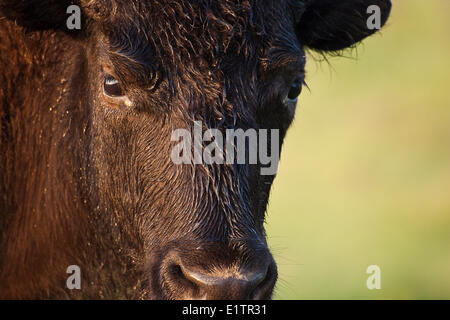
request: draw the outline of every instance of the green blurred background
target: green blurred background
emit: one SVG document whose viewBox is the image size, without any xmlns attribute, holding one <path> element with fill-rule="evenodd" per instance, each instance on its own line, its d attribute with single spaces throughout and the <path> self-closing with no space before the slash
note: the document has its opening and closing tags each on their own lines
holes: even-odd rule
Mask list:
<svg viewBox="0 0 450 320">
<path fill-rule="evenodd" d="M 279 267 L 279 281 L 276 288 L 275 299 L 450 299 L 450 0 L 393 0 L 393 10 L 390 21 L 381 34 L 368 39 L 355 51 L 346 53 L 347 58 L 330 58 L 328 62 L 319 62 L 309 57 L 307 68 L 307 81 L 311 91 L 304 90 L 299 102 L 295 122 L 288 134 L 283 150 L 279 172 L 274 185 L 268 211 L 267 228 L 269 243 Z M 381 290 L 368 290 L 366 268 L 373 264 L 381 267 Z"/>
</svg>

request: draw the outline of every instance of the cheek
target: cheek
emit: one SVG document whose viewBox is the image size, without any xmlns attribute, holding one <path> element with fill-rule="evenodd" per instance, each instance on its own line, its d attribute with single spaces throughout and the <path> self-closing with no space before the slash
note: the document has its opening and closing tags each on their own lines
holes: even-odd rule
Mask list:
<svg viewBox="0 0 450 320">
<path fill-rule="evenodd" d="M 287 118 L 289 122 L 288 126 L 289 125 L 290 125 L 295 116 L 296 109 L 297 107 L 298 101 L 294 103 L 290 103 L 286 105 L 287 114 Z"/>
<path fill-rule="evenodd" d="M 284 137 L 285 133 L 290 126 L 294 118 L 296 110 L 296 103 L 284 103 L 277 101 L 268 104 L 260 113 L 259 120 L 260 128 L 275 129 L 280 129 L 280 137 Z"/>
</svg>

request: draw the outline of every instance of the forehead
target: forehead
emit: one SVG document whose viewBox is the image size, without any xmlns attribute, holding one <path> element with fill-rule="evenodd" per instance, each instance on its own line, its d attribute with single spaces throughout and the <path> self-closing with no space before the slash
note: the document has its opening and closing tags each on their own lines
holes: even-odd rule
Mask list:
<svg viewBox="0 0 450 320">
<path fill-rule="evenodd" d="M 222 0 L 218 1 L 204 0 L 154 0 L 152 1 L 131 1 L 123 3 L 105 27 L 108 42 L 108 50 L 114 64 L 119 69 L 139 71 L 147 74 L 152 71 L 163 70 L 167 73 L 174 74 L 178 71 L 185 71 L 187 66 L 191 65 L 198 69 L 204 68 L 209 70 L 226 65 L 228 61 L 253 68 L 260 66 L 280 65 L 290 62 L 300 50 L 293 27 L 294 13 L 295 9 L 289 0 Z"/>
</svg>

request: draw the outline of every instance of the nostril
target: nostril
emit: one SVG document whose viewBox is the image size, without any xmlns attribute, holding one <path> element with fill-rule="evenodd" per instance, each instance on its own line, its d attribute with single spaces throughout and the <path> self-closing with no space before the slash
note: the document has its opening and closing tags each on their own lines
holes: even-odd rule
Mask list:
<svg viewBox="0 0 450 320">
<path fill-rule="evenodd" d="M 170 299 L 209 299 L 232 300 L 237 299 L 241 300 L 248 299 L 270 299 L 277 275 L 275 263 L 273 261 L 266 264 L 248 265 L 244 268 L 237 265 L 220 266 L 219 263 L 213 267 L 196 263 L 186 263 L 178 256 L 171 256 L 162 265 L 160 276 L 160 282 L 162 292 Z"/>
<path fill-rule="evenodd" d="M 184 282 L 184 283 L 196 288 L 203 288 L 214 284 L 214 279 L 203 274 L 191 271 L 180 265 L 172 265 L 171 268 L 171 272 L 177 277 L 178 281 Z"/>
<path fill-rule="evenodd" d="M 181 279 L 184 278 L 184 277 L 181 266 L 174 264 L 169 267 L 169 271 L 176 277 Z"/>
<path fill-rule="evenodd" d="M 275 283 L 277 279 L 277 272 L 275 264 L 270 264 L 266 272 L 252 292 L 250 299 L 255 300 L 267 300 L 271 298 L 272 293 Z"/>
<path fill-rule="evenodd" d="M 182 266 L 177 264 L 173 264 L 167 267 L 166 276 L 169 281 L 165 281 L 172 287 L 176 287 L 174 289 L 183 290 L 180 292 L 184 292 L 189 295 L 194 296 L 198 295 L 200 290 L 198 284 L 191 280 L 184 272 Z"/>
<path fill-rule="evenodd" d="M 267 283 L 271 282 L 267 278 L 268 269 L 265 269 L 264 272 L 228 272 L 223 270 L 220 272 L 205 274 L 206 273 L 193 272 L 182 267 L 180 267 L 179 271 L 185 279 L 191 282 L 197 289 L 196 293 L 202 298 L 215 299 L 255 299 L 252 297 L 258 297 L 263 296 L 258 292 L 263 291 Z"/>
</svg>

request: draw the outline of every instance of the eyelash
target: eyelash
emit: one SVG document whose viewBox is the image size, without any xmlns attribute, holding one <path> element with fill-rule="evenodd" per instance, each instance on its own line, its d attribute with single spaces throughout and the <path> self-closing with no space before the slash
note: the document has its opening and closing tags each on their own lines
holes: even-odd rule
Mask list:
<svg viewBox="0 0 450 320">
<path fill-rule="evenodd" d="M 109 76 L 107 78 L 106 76 L 105 83 L 105 84 L 109 85 L 113 85 L 118 84 L 118 81 L 115 79 Z"/>
</svg>

